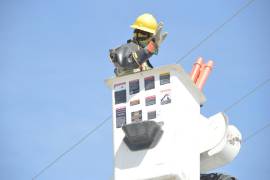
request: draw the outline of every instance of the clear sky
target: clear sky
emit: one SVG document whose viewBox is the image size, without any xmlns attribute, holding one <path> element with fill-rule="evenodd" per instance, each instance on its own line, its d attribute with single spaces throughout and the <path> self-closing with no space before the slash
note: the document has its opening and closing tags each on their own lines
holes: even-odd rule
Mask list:
<svg viewBox="0 0 270 180">
<path fill-rule="evenodd" d="M 108 58 L 108 49 L 118 46 L 131 37 L 132 31 L 129 27 L 137 16 L 145 12 L 151 13 L 164 22 L 164 29 L 170 33 L 159 51 L 159 55 L 150 59 L 154 66 L 173 64 L 189 50 L 221 24 L 247 1 L 242 0 L 168 1 L 117 0 L 113 1 L 76 0 L 78 1 L 54 0 L 41 1 L 37 0 L 1 0 L 0 5 L 0 139 L 1 144 L 0 153 L 0 180 L 23 180 L 30 179 L 111 114 L 111 91 L 103 84 L 105 79 L 113 75 L 113 67 Z M 206 84 L 204 90 L 207 101 L 202 109 L 202 113 L 207 117 L 223 110 L 246 94 L 259 84 L 270 77 L 269 46 L 270 36 L 270 3 L 266 0 L 255 0 L 252 4 L 218 32 L 182 61 L 181 65 L 189 72 L 195 59 L 200 56 L 214 60 L 215 67 Z M 41 180 L 106 180 L 110 178 L 113 172 L 112 133 L 110 120 L 103 127 L 58 161 L 37 178 Z M 247 141 L 243 146 L 238 157 L 231 163 L 215 171 L 236 175 L 241 180 L 251 180 L 255 179 L 266 180 L 270 179 L 270 140 L 270 127 Z M 235 106 L 227 113 L 231 124 L 235 124 L 240 130 L 244 138 L 269 123 L 270 119 L 270 82 Z"/>
</svg>

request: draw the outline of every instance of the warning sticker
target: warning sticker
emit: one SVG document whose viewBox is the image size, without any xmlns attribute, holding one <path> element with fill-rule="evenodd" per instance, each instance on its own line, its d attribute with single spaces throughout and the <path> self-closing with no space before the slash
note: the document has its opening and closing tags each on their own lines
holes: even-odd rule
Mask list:
<svg viewBox="0 0 270 180">
<path fill-rule="evenodd" d="M 171 103 L 171 91 L 172 90 L 169 89 L 161 91 L 161 95 L 160 104 L 163 105 Z"/>
<path fill-rule="evenodd" d="M 120 128 L 124 125 L 126 124 L 126 108 L 124 107 L 120 108 L 117 108 L 116 111 L 116 128 Z"/>
<path fill-rule="evenodd" d="M 114 84 L 114 90 L 117 91 L 123 90 L 126 89 L 126 82 L 121 82 L 123 83 Z"/>
<path fill-rule="evenodd" d="M 148 77 L 147 77 L 144 79 L 145 89 L 146 90 L 154 89 L 155 87 L 155 81 L 154 76 L 150 76 Z"/>
<path fill-rule="evenodd" d="M 157 118 L 156 117 L 156 111 L 151 111 L 147 113 L 148 119 L 149 120 Z"/>
<path fill-rule="evenodd" d="M 133 112 L 131 114 L 131 121 L 133 122 L 137 122 L 142 120 L 142 110 L 137 111 Z"/>
<path fill-rule="evenodd" d="M 130 95 L 134 94 L 139 93 L 140 89 L 139 84 L 139 80 L 138 79 L 136 80 L 130 81 L 129 84 L 129 93 Z"/>
<path fill-rule="evenodd" d="M 149 96 L 145 98 L 145 102 L 146 106 L 148 106 L 156 104 L 156 96 Z"/>
<path fill-rule="evenodd" d="M 165 74 L 160 74 L 160 85 L 162 85 L 170 83 L 170 73 L 163 73 Z"/>
<path fill-rule="evenodd" d="M 126 90 L 125 89 L 123 90 L 116 91 L 114 92 L 115 104 L 126 103 L 126 98 L 127 100 L 126 95 Z"/>
<path fill-rule="evenodd" d="M 132 106 L 140 104 L 140 100 L 138 99 L 136 100 L 130 101 L 130 106 Z"/>
</svg>

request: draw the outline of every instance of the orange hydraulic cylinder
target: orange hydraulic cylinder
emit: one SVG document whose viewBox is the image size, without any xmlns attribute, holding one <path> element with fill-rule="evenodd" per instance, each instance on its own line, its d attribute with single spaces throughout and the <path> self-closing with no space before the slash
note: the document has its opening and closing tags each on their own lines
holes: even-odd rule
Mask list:
<svg viewBox="0 0 270 180">
<path fill-rule="evenodd" d="M 199 76 L 201 67 L 202 67 L 203 63 L 203 58 L 199 57 L 196 62 L 197 63 L 194 63 L 191 74 L 190 75 L 193 82 L 196 83 L 197 80 Z"/>
<path fill-rule="evenodd" d="M 206 65 L 205 64 L 203 69 L 202 69 L 198 79 L 196 82 L 196 85 L 201 91 L 203 87 L 213 67 L 213 61 L 210 60 Z"/>
</svg>

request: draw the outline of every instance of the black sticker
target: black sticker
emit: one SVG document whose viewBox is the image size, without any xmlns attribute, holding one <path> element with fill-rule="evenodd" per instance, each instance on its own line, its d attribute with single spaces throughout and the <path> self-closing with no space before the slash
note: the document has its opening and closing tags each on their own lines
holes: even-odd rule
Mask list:
<svg viewBox="0 0 270 180">
<path fill-rule="evenodd" d="M 148 117 L 148 120 L 155 119 L 156 117 L 156 111 L 152 111 L 147 113 Z"/>
<path fill-rule="evenodd" d="M 150 97 L 146 97 L 145 102 L 146 106 L 148 106 L 156 104 L 156 96 L 148 96 Z"/>
<path fill-rule="evenodd" d="M 165 74 L 160 74 L 160 85 L 162 85 L 170 83 L 170 73 L 163 73 Z"/>
<path fill-rule="evenodd" d="M 126 101 L 126 90 L 119 90 L 121 91 L 117 91 L 114 93 L 115 99 L 115 104 L 125 103 Z"/>
<path fill-rule="evenodd" d="M 155 83 L 154 76 L 149 76 L 151 77 L 147 77 L 144 79 L 145 89 L 146 90 L 154 89 L 155 87 Z"/>
<path fill-rule="evenodd" d="M 141 121 L 142 119 L 142 110 L 137 111 L 133 112 L 131 114 L 131 121 L 134 122 Z"/>
<path fill-rule="evenodd" d="M 132 80 L 134 81 L 130 81 L 129 84 L 129 93 L 130 95 L 134 94 L 139 93 L 140 89 L 139 84 L 139 80 Z"/>
<path fill-rule="evenodd" d="M 126 108 L 118 108 L 120 109 L 116 109 L 116 128 L 120 128 L 124 125 L 126 124 Z"/>
</svg>

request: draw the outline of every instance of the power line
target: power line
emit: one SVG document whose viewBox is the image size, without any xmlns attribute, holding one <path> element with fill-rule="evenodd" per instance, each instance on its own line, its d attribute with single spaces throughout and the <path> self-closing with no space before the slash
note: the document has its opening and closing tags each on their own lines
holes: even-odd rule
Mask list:
<svg viewBox="0 0 270 180">
<path fill-rule="evenodd" d="M 228 112 L 230 110 L 235 106 L 241 102 L 246 98 L 255 92 L 260 88 L 266 84 L 270 81 L 270 78 L 266 79 L 266 80 L 262 82 L 254 88 L 251 90 L 246 94 L 240 98 L 230 105 L 224 109 L 224 112 Z"/>
<path fill-rule="evenodd" d="M 270 78 L 267 79 L 259 84 L 254 88 L 251 90 L 246 94 L 240 98 L 230 105 L 224 109 L 224 112 L 226 112 L 230 111 L 233 107 L 237 105 L 241 102 L 246 98 L 254 93 L 260 88 L 267 84 L 270 80 Z M 242 140 L 242 142 L 243 144 L 247 142 L 247 141 L 251 139 L 266 129 L 270 127 L 270 123 L 267 123 L 267 124 L 257 130 Z"/>
<path fill-rule="evenodd" d="M 85 135 L 80 139 L 79 140 L 78 142 L 74 144 L 65 151 L 62 153 L 55 159 L 41 170 L 34 176 L 33 175 L 32 180 L 35 180 L 36 179 L 52 166 L 67 154 L 73 150 L 79 145 L 83 142 L 91 135 L 94 133 L 104 125 L 107 121 L 111 119 L 112 115 L 109 116 L 94 128 L 92 129 Z"/>
<path fill-rule="evenodd" d="M 270 127 L 270 123 L 267 123 L 267 124 L 257 130 L 251 134 L 247 136 L 247 137 L 242 140 L 242 142 L 243 144 L 247 142 L 247 141 L 251 139 L 266 129 Z"/>
<path fill-rule="evenodd" d="M 254 88 L 251 90 L 246 94 L 234 102 L 223 110 L 224 112 L 228 112 L 229 111 L 238 104 L 248 97 L 254 93 L 269 82 L 270 80 L 270 78 L 267 79 L 259 84 Z M 270 123 L 269 123 L 264 126 L 260 128 L 242 140 L 243 143 L 245 143 L 249 140 L 257 135 L 264 130 L 270 127 Z"/>
<path fill-rule="evenodd" d="M 177 64 L 181 62 L 194 51 L 199 48 L 202 44 L 208 40 L 215 34 L 218 32 L 226 25 L 236 17 L 252 3 L 256 0 L 250 0 L 245 3 L 233 14 L 220 25 L 217 27 L 205 37 L 198 43 L 194 46 L 185 54 L 178 60 L 176 62 Z"/>
</svg>

